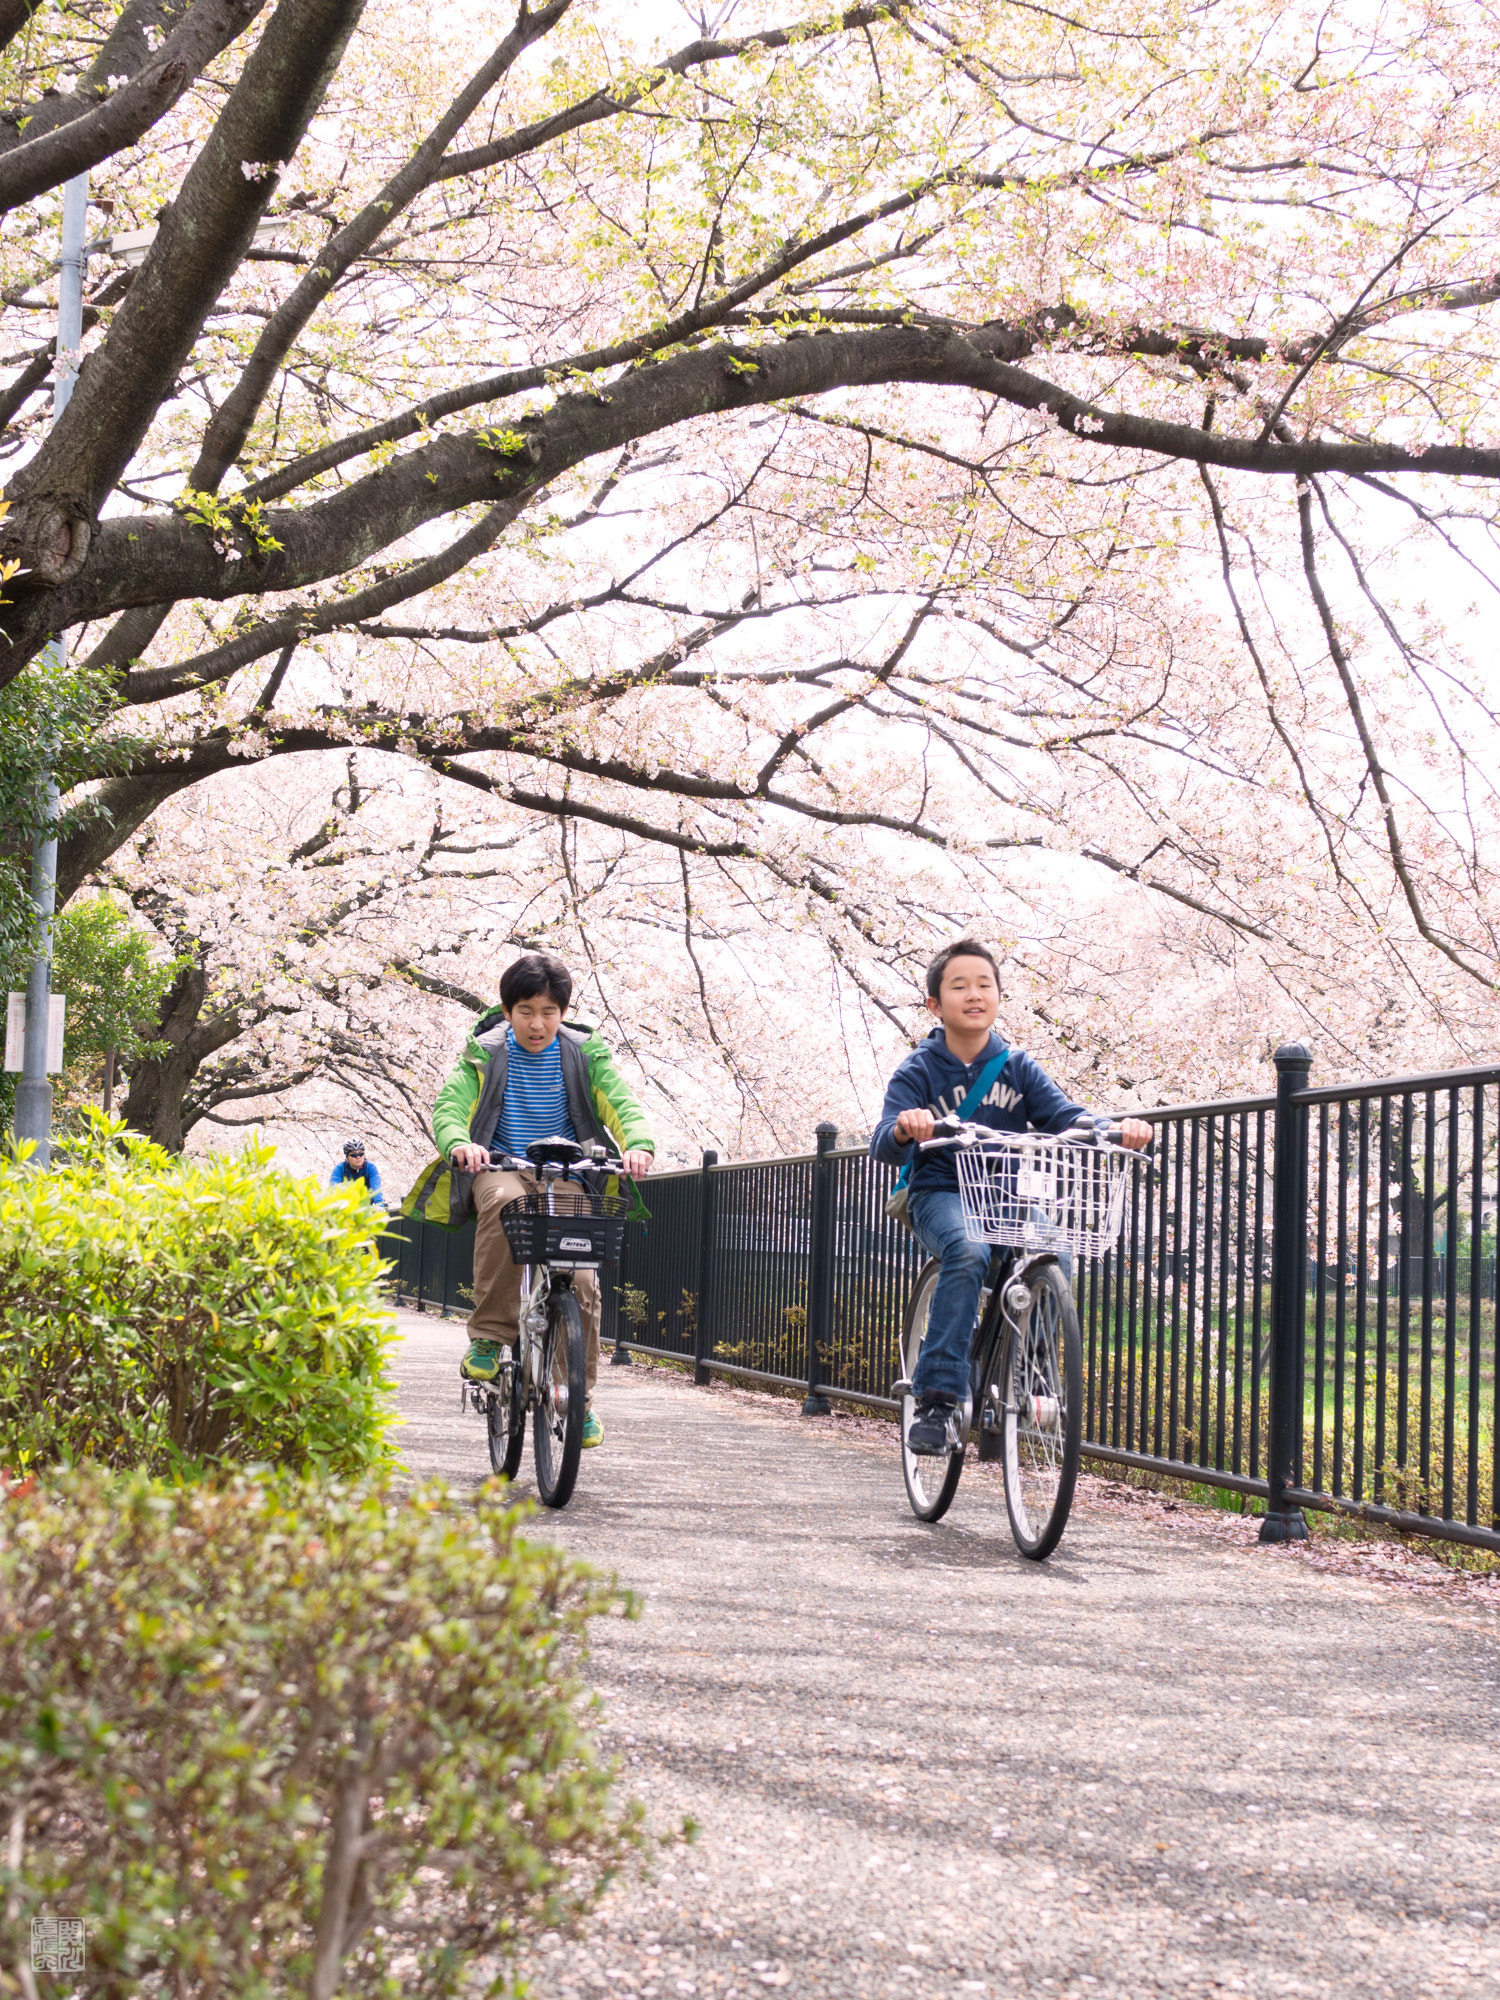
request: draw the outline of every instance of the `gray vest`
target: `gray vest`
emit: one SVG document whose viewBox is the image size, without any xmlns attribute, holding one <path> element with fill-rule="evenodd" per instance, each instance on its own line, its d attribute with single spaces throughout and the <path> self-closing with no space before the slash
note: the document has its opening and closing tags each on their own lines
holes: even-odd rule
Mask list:
<svg viewBox="0 0 1500 2000">
<path fill-rule="evenodd" d="M 590 1084 L 584 1046 L 588 1035 L 565 1026 L 559 1029 L 558 1040 L 569 1115 L 579 1142 L 615 1144 L 598 1116 Z M 472 1143 L 487 1143 L 494 1131 L 503 1105 L 508 1066 L 506 1049 L 507 1025 L 503 1020 L 476 1040 L 488 1059 L 470 1128 Z M 460 1227 L 472 1211 L 473 1176 L 454 1168 L 450 1179 L 450 1226 Z"/>
</svg>

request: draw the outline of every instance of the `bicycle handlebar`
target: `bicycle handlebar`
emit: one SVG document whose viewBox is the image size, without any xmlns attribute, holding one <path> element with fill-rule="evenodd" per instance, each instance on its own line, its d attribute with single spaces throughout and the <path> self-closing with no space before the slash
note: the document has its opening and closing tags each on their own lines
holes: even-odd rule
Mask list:
<svg viewBox="0 0 1500 2000">
<path fill-rule="evenodd" d="M 1122 1129 L 1121 1123 L 1112 1123 L 1101 1129 L 1094 1126 L 1077 1126 L 1056 1134 L 1033 1132 L 1004 1133 L 990 1127 L 959 1120 L 951 1115 L 935 1120 L 933 1139 L 917 1143 L 920 1152 L 958 1145 L 972 1145 L 989 1140 L 1023 1142 L 1029 1139 L 1098 1147 L 1106 1146 L 1145 1158 L 1151 1149 L 1129 1149 L 1120 1144 Z"/>
<path fill-rule="evenodd" d="M 579 1160 L 559 1165 L 556 1171 L 565 1176 L 581 1169 L 602 1173 L 624 1173 L 624 1162 L 621 1156 L 598 1142 L 591 1142 L 582 1147 L 583 1157 Z M 538 1164 L 529 1159 L 511 1155 L 492 1147 L 489 1153 L 490 1169 L 536 1173 L 543 1170 Z"/>
</svg>

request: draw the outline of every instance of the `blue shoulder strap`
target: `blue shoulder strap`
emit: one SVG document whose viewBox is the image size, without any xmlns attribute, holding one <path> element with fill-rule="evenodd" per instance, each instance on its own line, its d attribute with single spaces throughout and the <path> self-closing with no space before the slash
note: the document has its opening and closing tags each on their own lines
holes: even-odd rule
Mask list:
<svg viewBox="0 0 1500 2000">
<path fill-rule="evenodd" d="M 998 1078 L 1009 1058 L 1010 1050 L 1008 1046 L 983 1069 L 958 1108 L 956 1116 L 961 1120 L 968 1120 L 979 1107 L 988 1091 Z M 895 1186 L 898 1190 L 908 1184 L 913 1164 L 910 1160 L 900 1171 Z"/>
</svg>

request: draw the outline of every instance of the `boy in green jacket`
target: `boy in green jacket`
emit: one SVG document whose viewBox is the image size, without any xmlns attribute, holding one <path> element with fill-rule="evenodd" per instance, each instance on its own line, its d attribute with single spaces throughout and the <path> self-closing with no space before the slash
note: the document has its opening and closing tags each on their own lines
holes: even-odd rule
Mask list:
<svg viewBox="0 0 1500 2000">
<path fill-rule="evenodd" d="M 572 993 L 572 977 L 559 959 L 549 953 L 528 953 L 514 962 L 500 980 L 500 1008 L 481 1018 L 435 1100 L 434 1129 L 437 1145 L 451 1166 L 450 1219 L 456 1224 L 475 1212 L 474 1305 L 467 1328 L 471 1341 L 460 1370 L 470 1381 L 492 1381 L 502 1365 L 502 1347 L 513 1347 L 519 1338 L 520 1270 L 513 1262 L 499 1217 L 499 1209 L 525 1191 L 529 1178 L 490 1168 L 491 1148 L 523 1159 L 530 1142 L 556 1136 L 613 1144 L 633 1178 L 643 1179 L 653 1163 L 654 1147 L 643 1112 L 598 1033 L 564 1025 L 563 1014 Z M 595 1276 L 579 1271 L 574 1284 L 586 1328 L 588 1403 L 583 1438 L 586 1448 L 602 1442 L 603 1428 L 591 1405 L 599 1360 L 600 1302 Z"/>
</svg>

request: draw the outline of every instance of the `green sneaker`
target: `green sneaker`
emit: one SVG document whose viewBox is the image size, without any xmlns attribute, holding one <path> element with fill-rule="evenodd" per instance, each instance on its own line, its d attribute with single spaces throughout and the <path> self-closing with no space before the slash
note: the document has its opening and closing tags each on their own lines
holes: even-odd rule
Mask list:
<svg viewBox="0 0 1500 2000">
<path fill-rule="evenodd" d="M 460 1364 L 460 1374 L 467 1380 L 486 1383 L 495 1380 L 504 1357 L 504 1350 L 499 1342 L 477 1339 L 472 1341 Z"/>
<path fill-rule="evenodd" d="M 583 1448 L 595 1447 L 602 1443 L 604 1434 L 602 1422 L 591 1406 L 586 1409 L 581 1443 Z"/>
</svg>

